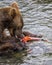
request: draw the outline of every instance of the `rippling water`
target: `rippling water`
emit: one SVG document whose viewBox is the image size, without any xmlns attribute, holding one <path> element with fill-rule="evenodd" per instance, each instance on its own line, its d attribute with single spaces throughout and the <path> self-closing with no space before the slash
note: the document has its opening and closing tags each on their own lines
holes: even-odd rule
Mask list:
<svg viewBox="0 0 52 65">
<path fill-rule="evenodd" d="M 23 51 L 19 53 L 15 54 L 14 55 L 12 58 L 5 58 L 7 59 L 3 58 L 0 58 L 0 65 L 8 65 L 6 64 L 11 65 L 52 65 L 52 0 L 16 0 L 16 2 L 18 2 L 20 10 L 22 14 L 24 22 L 24 26 L 23 30 L 25 30 L 26 32 L 26 30 L 31 32 L 35 34 L 39 34 L 37 35 L 42 34 L 44 39 L 48 38 L 47 39 L 50 41 L 48 42 L 41 41 L 35 42 L 30 42 L 32 43 L 27 46 L 29 46 L 29 50 L 28 48 L 27 52 Z M 5 6 L 10 5 L 10 3 L 11 3 L 15 0 L 0 0 L 0 7 L 4 7 Z"/>
</svg>

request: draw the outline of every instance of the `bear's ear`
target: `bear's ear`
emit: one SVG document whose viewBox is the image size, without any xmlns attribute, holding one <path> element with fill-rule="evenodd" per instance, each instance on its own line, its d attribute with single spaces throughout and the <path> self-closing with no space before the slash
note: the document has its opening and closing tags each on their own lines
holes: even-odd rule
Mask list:
<svg viewBox="0 0 52 65">
<path fill-rule="evenodd" d="M 16 2 L 13 2 L 11 6 L 15 8 L 18 8 L 19 10 L 18 5 Z"/>
<path fill-rule="evenodd" d="M 13 19 L 16 15 L 16 9 L 15 8 L 11 8 L 9 12 L 9 15 L 12 16 Z"/>
<path fill-rule="evenodd" d="M 11 6 L 13 8 L 15 8 L 18 15 L 21 15 L 21 11 L 20 13 L 18 5 L 16 2 L 13 2 Z"/>
</svg>

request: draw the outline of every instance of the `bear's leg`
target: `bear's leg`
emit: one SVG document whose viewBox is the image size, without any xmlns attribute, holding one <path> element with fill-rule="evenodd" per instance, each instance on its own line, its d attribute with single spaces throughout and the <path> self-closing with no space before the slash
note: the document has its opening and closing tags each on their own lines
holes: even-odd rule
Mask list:
<svg viewBox="0 0 52 65">
<path fill-rule="evenodd" d="M 11 36 L 14 36 L 13 32 L 13 28 L 9 28 L 9 33 L 10 31 Z"/>
</svg>

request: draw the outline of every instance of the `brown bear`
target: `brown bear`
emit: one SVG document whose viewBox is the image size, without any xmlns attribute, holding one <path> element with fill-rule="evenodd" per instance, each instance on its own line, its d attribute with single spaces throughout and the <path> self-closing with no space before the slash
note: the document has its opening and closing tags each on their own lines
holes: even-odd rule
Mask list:
<svg viewBox="0 0 52 65">
<path fill-rule="evenodd" d="M 25 49 L 26 45 L 27 44 L 25 44 L 21 41 L 21 37 L 22 38 L 25 36 L 30 36 L 34 37 L 32 36 L 37 37 L 37 35 L 32 34 L 28 32 L 24 32 L 26 31 L 22 32 L 23 25 L 24 25 L 21 13 L 20 12 L 18 6 L 16 2 L 13 2 L 15 3 L 11 3 L 13 4 L 7 7 L 1 8 L 0 9 L 0 52 L 4 53 L 3 52 L 5 53 L 5 49 L 7 52 L 9 48 L 10 51 L 11 49 L 14 50 L 20 50 Z M 4 29 L 8 29 L 10 34 L 9 33 L 9 37 L 7 34 L 6 32 L 5 34 L 6 30 Z M 17 39 L 16 37 L 17 35 Z"/>
<path fill-rule="evenodd" d="M 3 38 L 3 34 L 2 34 L 5 28 L 6 29 L 7 28 L 10 32 L 11 36 L 15 36 L 16 35 L 20 37 L 22 33 L 22 29 L 24 24 L 23 21 L 22 16 L 19 10 L 18 6 L 16 2 L 15 2 L 13 3 L 12 4 L 12 5 L 7 7 L 1 8 L 0 9 L 0 40 L 1 42 Z"/>
</svg>

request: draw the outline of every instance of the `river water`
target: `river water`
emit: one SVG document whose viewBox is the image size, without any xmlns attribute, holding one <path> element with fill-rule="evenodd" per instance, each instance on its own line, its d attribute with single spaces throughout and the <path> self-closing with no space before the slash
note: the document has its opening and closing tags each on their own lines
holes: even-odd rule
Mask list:
<svg viewBox="0 0 52 65">
<path fill-rule="evenodd" d="M 7 57 L 9 58 L 5 57 L 0 57 L 0 65 L 52 65 L 52 0 L 16 0 L 14 1 L 18 2 L 19 8 L 22 14 L 24 22 L 24 26 L 23 30 L 28 31 L 29 31 L 35 34 L 40 35 L 40 34 L 44 36 L 43 37 L 44 39 L 48 39 L 49 42 L 43 41 L 30 42 L 28 42 L 32 44 L 28 44 L 28 49 L 26 51 L 22 51 L 13 55 L 12 58 Z M 2 7 L 10 5 L 10 3 L 11 3 L 15 0 L 0 0 L 0 7 Z"/>
</svg>

